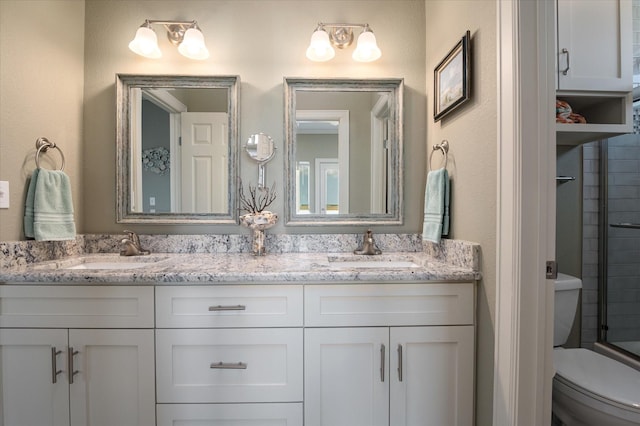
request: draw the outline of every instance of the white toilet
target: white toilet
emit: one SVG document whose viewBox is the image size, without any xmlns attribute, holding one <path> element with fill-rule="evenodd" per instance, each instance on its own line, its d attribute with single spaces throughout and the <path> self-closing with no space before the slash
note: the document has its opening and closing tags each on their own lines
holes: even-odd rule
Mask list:
<svg viewBox="0 0 640 426">
<path fill-rule="evenodd" d="M 583 283 L 580 279 L 559 273 L 555 285 L 554 352 L 554 365 L 556 372 L 553 381 L 553 396 L 552 409 L 556 419 L 568 426 L 579 425 L 607 426 L 630 425 L 640 425 L 640 372 L 615 360 L 587 349 L 566 349 L 559 347 L 567 341 L 575 316 L 579 293 Z"/>
</svg>

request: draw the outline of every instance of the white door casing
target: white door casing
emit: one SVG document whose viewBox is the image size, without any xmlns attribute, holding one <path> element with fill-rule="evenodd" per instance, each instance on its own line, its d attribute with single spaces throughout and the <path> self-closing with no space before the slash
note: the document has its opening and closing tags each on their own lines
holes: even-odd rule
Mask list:
<svg viewBox="0 0 640 426">
<path fill-rule="evenodd" d="M 553 282 L 545 279 L 545 262 L 555 258 L 555 138 L 554 25 L 554 1 L 497 0 L 498 102 L 498 206 L 496 260 L 496 302 L 493 407 L 493 426 L 549 424 L 551 416 L 551 386 L 553 374 L 552 349 L 553 319 Z"/>
</svg>

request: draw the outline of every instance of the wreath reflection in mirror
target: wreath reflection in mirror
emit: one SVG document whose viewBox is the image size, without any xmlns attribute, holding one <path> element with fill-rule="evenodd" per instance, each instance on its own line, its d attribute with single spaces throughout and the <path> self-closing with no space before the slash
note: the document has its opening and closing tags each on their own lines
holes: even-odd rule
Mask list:
<svg viewBox="0 0 640 426">
<path fill-rule="evenodd" d="M 143 150 L 142 155 L 142 161 L 144 170 L 163 175 L 167 173 L 170 169 L 170 157 L 168 149 L 161 147 L 156 147 Z"/>
</svg>

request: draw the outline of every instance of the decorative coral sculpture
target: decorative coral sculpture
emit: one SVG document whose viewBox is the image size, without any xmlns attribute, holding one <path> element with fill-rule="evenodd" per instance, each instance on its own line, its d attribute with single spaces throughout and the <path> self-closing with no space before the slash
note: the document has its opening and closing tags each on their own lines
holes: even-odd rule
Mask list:
<svg viewBox="0 0 640 426">
<path fill-rule="evenodd" d="M 276 198 L 275 183 L 270 188 L 264 187 L 260 187 L 248 186 L 249 196 L 245 195 L 241 179 L 239 181 L 239 196 L 241 205 L 240 210 L 248 212 L 239 217 L 240 224 L 252 230 L 252 253 L 259 256 L 266 254 L 265 241 L 265 230 L 271 227 L 277 223 L 278 218 L 277 214 L 263 209 L 271 205 Z"/>
</svg>

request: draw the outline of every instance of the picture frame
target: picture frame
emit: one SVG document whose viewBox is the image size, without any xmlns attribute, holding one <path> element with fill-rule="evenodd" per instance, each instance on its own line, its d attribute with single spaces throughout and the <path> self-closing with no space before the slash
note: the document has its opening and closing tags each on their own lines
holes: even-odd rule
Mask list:
<svg viewBox="0 0 640 426">
<path fill-rule="evenodd" d="M 434 69 L 434 121 L 437 122 L 470 99 L 470 31 L 467 30 L 465 34 L 447 54 Z"/>
</svg>

